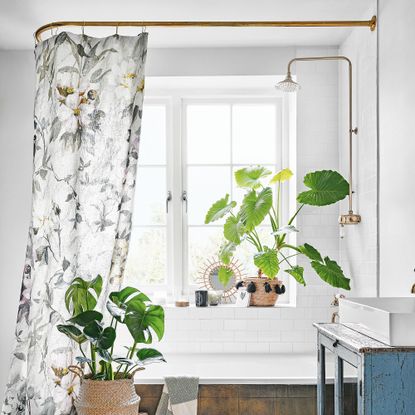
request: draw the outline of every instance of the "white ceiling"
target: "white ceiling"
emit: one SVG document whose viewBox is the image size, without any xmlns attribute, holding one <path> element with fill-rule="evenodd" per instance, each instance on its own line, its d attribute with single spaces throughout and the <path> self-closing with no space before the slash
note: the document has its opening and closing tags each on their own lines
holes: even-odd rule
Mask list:
<svg viewBox="0 0 415 415">
<path fill-rule="evenodd" d="M 203 0 L 36 0 L 0 0 L 0 49 L 32 49 L 34 44 L 33 33 L 39 26 L 52 21 L 70 20 L 218 20 L 369 20 L 377 0 Z M 149 47 L 204 47 L 308 45 L 339 45 L 350 31 L 346 28 L 308 28 L 277 28 L 273 29 L 255 28 L 173 28 L 167 29 L 149 28 Z M 86 28 L 84 33 L 94 36 L 101 36 L 114 33 L 114 29 Z M 137 33 L 140 29 L 121 28 L 118 33 L 127 35 Z M 78 33 L 81 28 L 67 28 Z M 369 30 L 364 27 L 359 30 Z"/>
</svg>

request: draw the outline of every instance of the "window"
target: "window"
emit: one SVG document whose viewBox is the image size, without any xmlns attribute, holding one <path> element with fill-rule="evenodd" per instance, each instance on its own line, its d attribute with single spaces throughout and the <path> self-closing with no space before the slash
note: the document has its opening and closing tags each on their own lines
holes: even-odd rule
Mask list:
<svg viewBox="0 0 415 415">
<path fill-rule="evenodd" d="M 266 89 L 257 88 L 258 79 L 252 77 L 253 86 L 246 92 L 248 76 L 244 79 L 226 78 L 203 78 L 180 80 L 174 79 L 147 79 L 146 84 L 154 85 L 158 88 L 148 88 L 145 100 L 138 174 L 130 249 L 126 271 L 128 283 L 136 285 L 149 292 L 156 291 L 165 293 L 170 300 L 191 292 L 196 288 L 196 281 L 200 270 L 206 260 L 215 256 L 223 239 L 221 221 L 205 226 L 204 217 L 211 204 L 228 193 L 238 204 L 242 199 L 243 191 L 235 186 L 233 175 L 237 169 L 250 165 L 262 164 L 274 172 L 290 164 L 288 147 L 289 137 L 289 99 L 271 90 L 276 78 L 263 80 Z M 240 246 L 234 256 L 242 263 L 246 273 L 251 275 L 256 272 L 252 262 L 252 252 L 249 246 Z M 260 230 L 264 238 L 271 238 L 269 224 L 265 223 Z M 284 195 L 288 209 L 289 196 L 288 192 Z"/>
</svg>

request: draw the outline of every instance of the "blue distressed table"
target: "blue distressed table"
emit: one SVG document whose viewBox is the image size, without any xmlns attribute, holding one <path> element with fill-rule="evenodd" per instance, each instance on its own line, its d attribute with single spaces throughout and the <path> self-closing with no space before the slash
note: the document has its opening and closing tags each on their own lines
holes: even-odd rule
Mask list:
<svg viewBox="0 0 415 415">
<path fill-rule="evenodd" d="M 335 415 L 344 415 L 343 404 L 343 362 L 346 361 L 357 369 L 357 415 L 415 415 L 415 347 L 392 347 L 359 333 L 351 328 L 335 323 L 315 323 L 318 333 L 318 371 L 317 394 L 317 415 L 325 415 L 325 355 L 326 349 L 332 352 L 335 358 L 334 404 Z"/>
</svg>

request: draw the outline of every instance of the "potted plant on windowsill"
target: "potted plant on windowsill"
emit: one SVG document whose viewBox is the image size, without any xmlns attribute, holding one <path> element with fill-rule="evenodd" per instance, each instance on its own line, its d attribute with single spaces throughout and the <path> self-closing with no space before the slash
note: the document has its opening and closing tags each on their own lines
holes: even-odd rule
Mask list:
<svg viewBox="0 0 415 415">
<path fill-rule="evenodd" d="M 299 255 L 306 257 L 314 270 L 321 279 L 330 285 L 348 290 L 350 289 L 350 280 L 346 277 L 338 264 L 327 256 L 323 257 L 314 247 L 307 243 L 297 246 L 288 243 L 288 234 L 299 231 L 293 224 L 296 217 L 305 205 L 316 206 L 327 206 L 343 199 L 349 194 L 349 184 L 338 172 L 329 170 L 310 172 L 304 178 L 304 184 L 309 189 L 297 195 L 298 207 L 286 224 L 282 223 L 281 206 L 282 187 L 294 174 L 288 169 L 283 169 L 271 177 L 271 171 L 261 166 L 253 166 L 236 170 L 235 179 L 238 186 L 246 190 L 242 203 L 236 212 L 237 202 L 229 200 L 229 194 L 214 203 L 206 214 L 205 223 L 209 224 L 222 218 L 226 219 L 223 230 L 226 241 L 220 248 L 219 255 L 223 265 L 219 270 L 218 277 L 225 286 L 232 276 L 232 271 L 228 266 L 237 247 L 245 242 L 251 244 L 255 250 L 253 261 L 258 270 L 258 275 L 245 279 L 242 284 L 246 286 L 251 295 L 250 305 L 263 306 L 274 306 L 279 294 L 285 293 L 285 287 L 278 278 L 282 271 L 292 276 L 299 284 L 306 285 L 303 267 L 293 262 L 293 258 Z M 272 231 L 272 245 L 267 247 L 258 232 L 258 228 L 268 218 Z M 272 185 L 276 185 L 276 198 L 275 202 Z"/>
<path fill-rule="evenodd" d="M 75 403 L 78 415 L 111 415 L 115 413 L 125 415 L 137 415 L 139 408 L 140 399 L 135 392 L 133 376 L 136 371 L 141 370 L 149 363 L 165 361 L 163 355 L 155 349 L 146 347 L 138 347 L 142 344 L 148 345 L 152 343 L 154 333 L 160 341 L 164 333 L 164 311 L 161 306 L 152 304 L 150 300 L 145 294 L 134 288 L 128 286 L 120 291 L 110 293 L 106 305 L 110 315 L 109 324 L 106 323 L 103 314 L 95 310 L 102 288 L 102 279 L 100 275 L 91 281 L 86 281 L 81 278 L 75 278 L 67 290 L 65 296 L 66 307 L 72 316 L 66 323 L 56 327 L 77 344 L 81 355 L 76 358 L 78 365 L 67 368 L 81 377 L 80 391 Z M 117 356 L 114 351 L 117 332 L 121 325 L 125 325 L 132 338 L 132 345 L 126 348 L 125 356 Z"/>
</svg>

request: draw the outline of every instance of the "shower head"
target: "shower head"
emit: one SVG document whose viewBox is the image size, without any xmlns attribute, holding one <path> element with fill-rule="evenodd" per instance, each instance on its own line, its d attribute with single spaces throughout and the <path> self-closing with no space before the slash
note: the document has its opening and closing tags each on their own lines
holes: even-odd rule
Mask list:
<svg viewBox="0 0 415 415">
<path fill-rule="evenodd" d="M 300 85 L 292 79 L 291 74 L 292 73 L 288 72 L 286 77 L 284 80 L 277 83 L 276 88 L 284 92 L 296 92 L 300 89 Z"/>
</svg>

